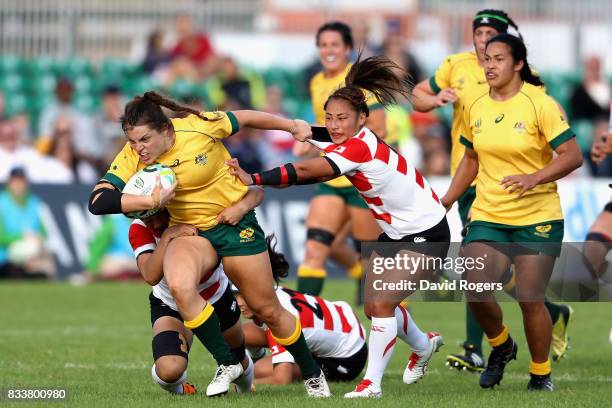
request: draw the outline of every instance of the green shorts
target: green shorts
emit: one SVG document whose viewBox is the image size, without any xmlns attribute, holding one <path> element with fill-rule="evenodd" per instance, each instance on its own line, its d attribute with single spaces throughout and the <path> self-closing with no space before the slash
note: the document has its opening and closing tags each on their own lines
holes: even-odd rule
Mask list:
<svg viewBox="0 0 612 408">
<path fill-rule="evenodd" d="M 347 187 L 333 187 L 323 183 L 318 183 L 315 187 L 315 196 L 326 195 L 331 195 L 340 197 L 346 204 L 346 205 L 359 208 L 368 209 L 369 207 L 360 195 L 358 191 L 355 187 L 351 186 Z"/>
<path fill-rule="evenodd" d="M 220 224 L 206 231 L 199 230 L 198 234 L 203 237 L 207 238 L 211 243 L 220 257 L 229 256 L 242 256 L 259 254 L 267 250 L 267 245 L 264 233 L 257 221 L 254 210 L 250 210 L 237 225 Z"/>
<path fill-rule="evenodd" d="M 472 205 L 476 197 L 476 190 L 475 186 L 470 186 L 461 196 L 458 201 L 458 209 L 463 228 L 468 224 L 469 220 L 468 219 L 468 215 Z"/>
<path fill-rule="evenodd" d="M 477 241 L 481 241 L 499 243 L 515 243 L 519 244 L 520 248 L 519 252 L 514 251 L 512 255 L 523 254 L 536 254 L 540 253 L 557 257 L 561 254 L 561 248 L 564 232 L 564 220 L 556 220 L 525 226 L 516 226 L 480 221 L 474 221 L 469 224 L 467 228 L 467 234 L 463 242 L 465 244 Z"/>
</svg>

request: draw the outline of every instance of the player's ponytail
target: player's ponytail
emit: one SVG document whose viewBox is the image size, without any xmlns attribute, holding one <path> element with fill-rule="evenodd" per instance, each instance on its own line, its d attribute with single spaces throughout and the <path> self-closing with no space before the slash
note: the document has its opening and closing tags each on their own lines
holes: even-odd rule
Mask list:
<svg viewBox="0 0 612 408">
<path fill-rule="evenodd" d="M 149 91 L 144 93 L 144 98 L 148 99 L 152 101 L 158 105 L 166 108 L 175 112 L 184 113 L 188 113 L 193 114 L 199 117 L 203 120 L 207 121 L 216 119 L 211 119 L 204 116 L 201 112 L 194 108 L 186 104 L 183 104 L 169 98 L 155 91 Z"/>
<path fill-rule="evenodd" d="M 192 107 L 184 104 L 179 103 L 154 91 L 145 92 L 143 96 L 136 96 L 126 105 L 124 113 L 121 119 L 122 128 L 125 132 L 136 126 L 146 125 L 155 130 L 160 131 L 171 124 L 170 120 L 164 113 L 161 107 L 177 112 L 187 113 L 196 115 L 203 120 L 217 120 L 217 118 L 208 118 L 200 112 Z"/>
<path fill-rule="evenodd" d="M 511 54 L 515 63 L 522 61 L 523 65 L 519 73 L 522 80 L 536 86 L 543 86 L 544 84 L 539 76 L 533 72 L 527 61 L 527 52 L 525 44 L 520 38 L 513 35 L 504 33 L 505 34 L 500 34 L 492 38 L 487 42 L 486 47 L 495 42 L 500 42 L 508 45 L 511 50 Z"/>
<path fill-rule="evenodd" d="M 520 41 L 524 41 L 524 40 L 520 32 L 517 24 L 508 16 L 506 16 L 508 20 L 508 25 L 513 28 L 516 33 L 516 36 L 522 40 Z M 510 34 L 512 34 L 511 32 Z"/>
<path fill-rule="evenodd" d="M 270 260 L 272 270 L 273 278 L 277 285 L 279 285 L 281 280 L 287 277 L 289 272 L 289 264 L 285 257 L 282 253 L 276 251 L 276 239 L 274 235 L 268 235 L 266 239 L 268 249 L 268 253 Z"/>
<path fill-rule="evenodd" d="M 384 106 L 395 103 L 397 103 L 397 96 L 401 95 L 410 100 L 411 92 L 414 85 L 408 73 L 392 61 L 384 56 L 374 56 L 361 60 L 359 55 L 356 62 L 352 66 L 345 79 L 345 86 L 338 89 L 329 97 L 324 106 L 325 109 L 330 100 L 337 99 L 342 99 L 349 102 L 358 113 L 363 112 L 368 116 L 369 112 L 365 97 L 364 90 L 370 92 L 376 99 L 380 103 Z"/>
</svg>

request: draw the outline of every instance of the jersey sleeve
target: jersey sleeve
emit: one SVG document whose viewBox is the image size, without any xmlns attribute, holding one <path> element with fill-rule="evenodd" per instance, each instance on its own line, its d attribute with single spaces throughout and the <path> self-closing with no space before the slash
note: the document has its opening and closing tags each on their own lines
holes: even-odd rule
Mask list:
<svg viewBox="0 0 612 408">
<path fill-rule="evenodd" d="M 463 109 L 461 125 L 460 131 L 461 131 L 460 139 L 460 143 L 468 148 L 473 149 L 473 135 L 471 130 L 470 117 L 469 113 L 470 109 L 464 106 Z"/>
<path fill-rule="evenodd" d="M 548 96 L 546 96 L 542 101 L 538 114 L 538 121 L 541 133 L 542 133 L 553 150 L 573 137 L 576 136 L 568 124 L 563 113 L 554 99 Z"/>
<path fill-rule="evenodd" d="M 198 116 L 193 114 L 181 119 L 173 119 L 172 121 L 175 131 L 199 132 L 218 140 L 224 139 L 236 133 L 239 129 L 239 124 L 237 119 L 233 112 L 225 112 L 218 111 L 214 112 L 202 112 L 201 114 L 209 120 L 204 120 Z"/>
<path fill-rule="evenodd" d="M 429 80 L 429 84 L 431 88 L 436 94 L 442 90 L 442 89 L 450 87 L 451 62 L 451 58 L 447 57 L 440 65 L 437 69 L 434 74 Z"/>
<path fill-rule="evenodd" d="M 356 170 L 364 163 L 372 160 L 370 151 L 366 143 L 362 140 L 358 138 L 352 138 L 340 145 L 331 145 L 325 149 L 325 156 L 337 166 L 341 174 L 346 174 Z"/>
<path fill-rule="evenodd" d="M 137 154 L 132 149 L 128 142 L 126 144 L 120 152 L 119 152 L 111 164 L 106 174 L 101 179 L 110 183 L 120 191 L 122 191 L 130 177 L 137 172 L 139 160 Z"/>
<path fill-rule="evenodd" d="M 135 258 L 144 253 L 154 251 L 157 245 L 156 244 L 155 236 L 151 230 L 145 226 L 136 222 L 133 222 L 130 227 L 129 232 L 129 241 L 132 248 L 134 252 Z"/>
<path fill-rule="evenodd" d="M 281 363 L 294 363 L 295 361 L 292 355 L 281 345 L 275 342 L 273 338 L 270 330 L 266 328 L 266 334 L 268 342 L 268 347 L 270 348 L 272 357 L 272 363 L 273 365 Z"/>
</svg>

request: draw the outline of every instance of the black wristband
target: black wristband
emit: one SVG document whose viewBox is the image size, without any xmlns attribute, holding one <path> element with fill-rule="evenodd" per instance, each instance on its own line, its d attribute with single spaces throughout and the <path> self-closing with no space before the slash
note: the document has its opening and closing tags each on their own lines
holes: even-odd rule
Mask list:
<svg viewBox="0 0 612 408">
<path fill-rule="evenodd" d="M 289 163 L 261 173 L 252 174 L 253 184 L 258 185 L 282 186 L 289 185 L 294 185 L 298 183 L 297 173 L 293 164 Z"/>
</svg>

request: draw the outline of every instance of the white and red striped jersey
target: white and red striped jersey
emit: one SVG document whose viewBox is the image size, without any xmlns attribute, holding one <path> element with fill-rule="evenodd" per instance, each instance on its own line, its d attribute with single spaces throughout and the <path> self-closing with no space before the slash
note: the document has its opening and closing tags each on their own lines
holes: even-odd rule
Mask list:
<svg viewBox="0 0 612 408">
<path fill-rule="evenodd" d="M 129 240 L 134 252 L 136 259 L 140 255 L 147 252 L 153 252 L 157 246 L 160 237 L 156 236 L 154 231 L 146 226 L 141 220 L 137 219 L 132 222 L 129 232 Z M 198 290 L 201 296 L 208 302 L 212 304 L 219 300 L 228 286 L 228 280 L 224 272 L 221 263 L 217 268 L 206 274 L 201 280 L 198 286 Z M 165 304 L 174 310 L 178 311 L 175 301 L 171 294 L 164 276 L 161 281 L 152 288 L 153 295 L 159 299 Z"/>
<path fill-rule="evenodd" d="M 364 127 L 359 133 L 341 144 L 313 141 L 311 142 L 324 151 L 326 155 L 352 183 L 360 193 L 383 231 L 392 239 L 400 239 L 404 236 L 422 232 L 435 226 L 445 217 L 446 211 L 435 192 L 419 171 L 402 156 L 377 137 L 368 129 Z"/>
<path fill-rule="evenodd" d="M 332 302 L 321 298 L 300 293 L 280 286 L 276 291 L 277 296 L 282 306 L 299 319 L 306 342 L 311 352 L 317 357 L 330 358 L 344 358 L 352 356 L 358 352 L 365 344 L 364 329 L 354 312 L 348 303 L 341 301 Z M 272 360 L 273 364 L 285 362 L 294 362 L 293 356 L 283 347 L 275 342 L 269 329 L 266 329 L 268 341 L 272 354 Z"/>
</svg>

